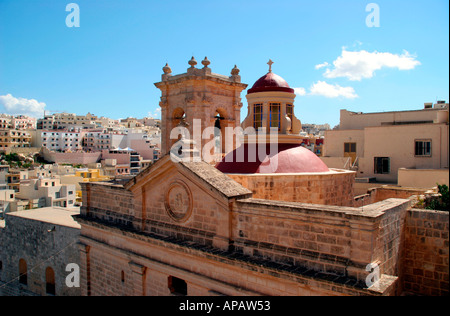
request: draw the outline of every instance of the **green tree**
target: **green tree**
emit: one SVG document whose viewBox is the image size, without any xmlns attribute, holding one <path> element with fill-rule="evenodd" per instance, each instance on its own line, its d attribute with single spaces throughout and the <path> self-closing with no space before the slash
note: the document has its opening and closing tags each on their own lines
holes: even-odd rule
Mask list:
<svg viewBox="0 0 450 316">
<path fill-rule="evenodd" d="M 425 208 L 431 210 L 436 210 L 449 211 L 449 201 L 450 203 L 449 187 L 446 185 L 439 185 L 438 183 L 438 191 L 440 195 L 438 199 L 433 199 L 430 203 L 430 204 Z"/>
</svg>

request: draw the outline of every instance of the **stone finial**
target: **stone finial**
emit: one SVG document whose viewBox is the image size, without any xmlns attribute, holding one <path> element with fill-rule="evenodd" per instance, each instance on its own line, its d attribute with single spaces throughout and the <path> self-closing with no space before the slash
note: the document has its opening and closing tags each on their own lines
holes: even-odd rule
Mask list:
<svg viewBox="0 0 450 316">
<path fill-rule="evenodd" d="M 292 130 L 292 122 L 290 117 L 286 113 L 284 120 L 284 133 L 289 134 Z"/>
<path fill-rule="evenodd" d="M 197 62 L 193 56 L 190 61 L 187 63 L 192 67 L 190 68 L 195 68 L 195 67 L 197 64 Z"/>
<path fill-rule="evenodd" d="M 235 64 L 235 67 L 231 70 L 231 74 L 230 79 L 235 82 L 240 82 L 241 80 L 241 76 L 239 75 L 240 71 Z"/>
<path fill-rule="evenodd" d="M 168 75 L 166 74 L 171 74 L 172 72 L 171 68 L 167 65 L 169 64 L 167 62 L 166 64 L 163 68 L 162 67 L 164 74 Z"/>
<path fill-rule="evenodd" d="M 231 71 L 231 75 L 234 76 L 239 75 L 240 71 L 240 69 L 235 65 L 233 69 Z"/>
<path fill-rule="evenodd" d="M 211 63 L 206 56 L 205 59 L 201 62 L 204 66 L 204 68 L 207 68 L 210 64 Z"/>
</svg>

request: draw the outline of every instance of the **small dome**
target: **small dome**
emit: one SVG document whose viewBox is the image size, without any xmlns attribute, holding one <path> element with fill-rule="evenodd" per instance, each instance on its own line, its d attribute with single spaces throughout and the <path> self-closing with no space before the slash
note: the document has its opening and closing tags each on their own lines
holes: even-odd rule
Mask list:
<svg viewBox="0 0 450 316">
<path fill-rule="evenodd" d="M 224 173 L 235 174 L 279 173 L 314 173 L 327 172 L 330 170 L 321 159 L 311 151 L 297 144 L 278 144 L 278 152 L 269 156 L 270 152 L 270 144 L 266 144 L 266 154 L 262 162 L 258 158 L 258 145 L 243 144 L 238 148 L 231 152 L 220 162 L 215 166 L 218 170 Z"/>
<path fill-rule="evenodd" d="M 294 93 L 294 91 L 283 78 L 271 72 L 270 72 L 265 75 L 256 81 L 252 88 L 248 90 L 248 94 L 259 92 L 276 91 L 281 91 L 285 92 Z"/>
</svg>

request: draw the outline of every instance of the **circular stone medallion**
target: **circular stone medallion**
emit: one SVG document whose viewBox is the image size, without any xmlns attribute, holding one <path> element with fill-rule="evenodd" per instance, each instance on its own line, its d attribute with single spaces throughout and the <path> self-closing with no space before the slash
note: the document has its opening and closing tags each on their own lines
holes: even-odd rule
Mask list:
<svg viewBox="0 0 450 316">
<path fill-rule="evenodd" d="M 178 222 L 182 222 L 186 221 L 189 217 L 192 210 L 192 200 L 191 193 L 187 185 L 180 181 L 176 181 L 170 185 L 167 191 L 165 201 L 165 206 L 168 213 L 170 217 L 174 220 Z"/>
</svg>

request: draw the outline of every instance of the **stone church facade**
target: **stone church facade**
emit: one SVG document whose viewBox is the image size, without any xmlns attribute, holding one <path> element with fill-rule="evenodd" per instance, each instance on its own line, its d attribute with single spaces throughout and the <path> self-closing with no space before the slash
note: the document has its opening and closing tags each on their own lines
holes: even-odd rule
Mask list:
<svg viewBox="0 0 450 316">
<path fill-rule="evenodd" d="M 81 263 L 85 295 L 170 295 L 180 289 L 170 287 L 174 278 L 186 286 L 188 295 L 267 295 L 378 294 L 394 294 L 397 287 L 400 237 L 395 228 L 402 227 L 409 201 L 394 199 L 370 206 L 363 212 L 358 208 L 341 208 L 253 199 L 251 192 L 205 162 L 175 163 L 167 156 L 125 185 L 109 185 L 97 183 L 83 184 L 85 199 L 81 214 L 77 219 L 82 226 L 80 241 L 82 248 Z M 364 283 L 367 276 L 366 265 L 377 262 L 381 268 L 380 288 L 368 290 Z M 387 238 L 391 239 L 389 248 L 384 247 Z"/>
<path fill-rule="evenodd" d="M 81 295 L 236 295 L 240 296 L 269 295 L 297 296 L 310 295 L 399 295 L 405 292 L 436 295 L 448 294 L 448 227 L 448 215 L 411 210 L 411 199 L 389 198 L 366 205 L 352 204 L 350 180 L 343 180 L 338 191 L 327 167 L 309 178 L 311 172 L 268 174 L 229 174 L 204 161 L 190 159 L 194 151 L 184 151 L 184 159 L 174 159 L 169 152 L 176 140 L 170 138 L 170 130 L 184 121 L 191 124 L 196 117 L 202 120 L 201 129 L 214 125 L 217 113 L 225 126 L 239 126 L 240 92 L 247 87 L 240 82 L 239 71 L 236 66 L 229 77 L 213 74 L 208 67 L 210 63 L 205 57 L 202 70 L 195 68 L 196 62 L 193 58 L 186 74 L 172 76 L 170 66 L 163 67 L 162 81 L 155 84 L 161 91 L 162 125 L 162 144 L 165 156 L 132 179 L 105 183 L 83 183 L 83 205 L 76 219 L 81 226 L 80 239 Z M 294 104 L 288 104 L 293 92 L 283 80 L 271 74 L 271 70 L 252 87 L 254 94 L 250 99 L 256 102 L 253 115 L 260 114 L 260 126 L 278 127 L 285 143 L 296 141 L 296 136 L 289 133 L 301 123 L 294 116 L 282 118 Z M 297 187 L 318 191 L 321 183 L 329 185 L 320 195 L 305 201 L 300 199 L 291 200 L 282 193 L 283 182 L 266 181 L 276 176 L 292 184 L 290 192 L 297 193 Z M 280 164 L 290 170 L 295 167 L 290 157 L 305 159 L 301 149 L 289 144 L 290 155 Z M 281 93 L 287 101 L 277 105 L 269 99 Z M 419 229 L 428 215 L 429 231 Z M 246 118 L 247 126 L 256 123 Z M 350 179 L 353 174 L 344 174 L 344 179 Z M 231 170 L 227 164 L 222 170 Z M 256 175 L 259 182 L 250 179 Z M 324 198 L 328 193 L 332 199 Z M 307 181 L 300 181 L 303 175 Z M 338 193 L 346 198 L 336 197 Z"/>
</svg>

